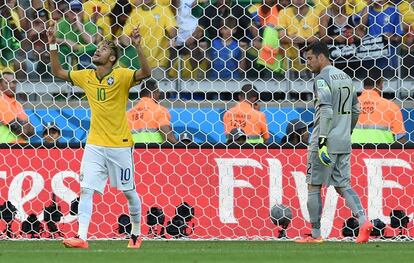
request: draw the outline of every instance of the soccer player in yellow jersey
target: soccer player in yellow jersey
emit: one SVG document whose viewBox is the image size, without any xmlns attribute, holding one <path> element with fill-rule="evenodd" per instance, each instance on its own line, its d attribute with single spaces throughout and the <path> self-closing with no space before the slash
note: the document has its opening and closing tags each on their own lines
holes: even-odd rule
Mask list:
<svg viewBox="0 0 414 263">
<path fill-rule="evenodd" d="M 75 85 L 83 89 L 88 99 L 91 110 L 91 125 L 81 165 L 80 182 L 81 191 L 80 196 L 78 220 L 79 225 L 78 234 L 75 238 L 66 239 L 62 242 L 66 247 L 77 248 L 88 248 L 87 236 L 93 205 L 93 192 L 103 193 L 106 182 L 109 176 L 111 186 L 123 191 L 127 200 L 132 223 L 131 237 L 128 246 L 130 248 L 139 248 L 141 244 L 140 232 L 141 202 L 135 189 L 134 177 L 133 146 L 132 136 L 128 126 L 126 111 L 129 89 L 140 81 L 150 76 L 151 70 L 146 59 L 142 54 L 142 49 L 140 43 L 141 39 L 139 28 L 134 29 L 131 36 L 131 42 L 136 48 L 140 59 L 141 69 L 136 71 L 124 68 L 113 68 L 117 60 L 117 49 L 114 43 L 110 41 L 102 41 L 92 58 L 92 62 L 96 65 L 96 69 L 90 69 L 71 71 L 64 70 L 59 62 L 56 41 L 56 26 L 54 21 L 48 30 L 48 37 L 52 70 L 53 75 L 63 80 L 70 81 Z"/>
</svg>

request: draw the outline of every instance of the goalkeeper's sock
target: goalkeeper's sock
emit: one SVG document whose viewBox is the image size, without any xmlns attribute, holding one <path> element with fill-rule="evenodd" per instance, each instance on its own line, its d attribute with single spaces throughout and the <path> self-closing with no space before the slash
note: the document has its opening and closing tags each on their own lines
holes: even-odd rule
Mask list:
<svg viewBox="0 0 414 263">
<path fill-rule="evenodd" d="M 309 213 L 311 225 L 312 225 L 312 236 L 313 238 L 317 238 L 321 236 L 320 225 L 321 227 L 320 220 L 321 222 L 322 206 L 321 194 L 320 189 L 316 190 L 310 190 L 308 193 L 308 198 L 307 205 Z"/>
<path fill-rule="evenodd" d="M 128 201 L 129 213 L 130 213 L 131 221 L 132 226 L 131 235 L 139 236 L 141 233 L 141 202 L 136 191 L 134 190 L 130 190 L 132 191 L 125 191 L 124 193 Z"/>
<path fill-rule="evenodd" d="M 81 191 L 80 199 L 78 207 L 78 224 L 79 222 L 78 234 L 79 238 L 83 240 L 87 240 L 88 229 L 90 222 L 93 206 L 93 198 L 94 190 L 86 188 L 82 188 Z"/>
<path fill-rule="evenodd" d="M 366 219 L 366 216 L 360 200 L 358 196 L 355 191 L 351 188 L 347 188 L 342 191 L 342 195 L 343 197 L 346 201 L 347 206 L 351 209 L 352 213 L 358 218 L 359 226 L 361 226 L 365 223 Z"/>
</svg>

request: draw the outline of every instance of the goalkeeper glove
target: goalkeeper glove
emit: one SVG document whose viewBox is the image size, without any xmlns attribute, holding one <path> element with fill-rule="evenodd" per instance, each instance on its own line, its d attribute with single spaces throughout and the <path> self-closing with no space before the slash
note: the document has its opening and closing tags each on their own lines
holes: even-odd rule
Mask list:
<svg viewBox="0 0 414 263">
<path fill-rule="evenodd" d="M 326 137 L 320 137 L 318 141 L 318 153 L 320 161 L 326 166 L 328 166 L 331 164 L 331 160 L 330 157 L 328 153 L 328 149 L 326 143 L 327 141 Z"/>
</svg>

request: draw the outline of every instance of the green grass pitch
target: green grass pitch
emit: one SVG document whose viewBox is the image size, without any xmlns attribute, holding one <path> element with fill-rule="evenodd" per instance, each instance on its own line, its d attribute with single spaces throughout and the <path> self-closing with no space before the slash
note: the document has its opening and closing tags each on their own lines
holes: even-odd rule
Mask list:
<svg viewBox="0 0 414 263">
<path fill-rule="evenodd" d="M 91 241 L 89 250 L 77 250 L 64 248 L 59 241 L 14 241 L 0 240 L 0 262 L 9 263 L 19 262 L 36 263 L 50 263 L 54 262 L 61 263 L 72 262 L 79 263 L 84 262 L 91 263 L 122 262 L 135 263 L 149 262 L 153 263 L 170 262 L 176 263 L 183 262 L 195 263 L 200 262 L 244 262 L 248 263 L 265 262 L 298 262 L 309 263 L 338 262 L 355 263 L 359 262 L 370 263 L 378 263 L 382 262 L 393 263 L 414 262 L 414 242 L 375 242 L 359 245 L 348 242 L 326 242 L 322 244 L 296 244 L 292 242 L 268 241 L 144 241 L 141 250 L 131 250 L 126 248 L 127 241 Z"/>
</svg>

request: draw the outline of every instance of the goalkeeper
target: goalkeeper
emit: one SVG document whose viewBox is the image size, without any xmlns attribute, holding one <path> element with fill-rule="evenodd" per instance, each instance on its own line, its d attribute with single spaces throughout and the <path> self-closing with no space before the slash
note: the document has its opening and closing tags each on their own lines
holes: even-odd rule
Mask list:
<svg viewBox="0 0 414 263">
<path fill-rule="evenodd" d="M 332 185 L 345 200 L 347 205 L 358 219 L 360 228 L 356 243 L 367 243 L 373 226 L 367 219 L 359 198 L 350 185 L 350 176 L 351 134 L 359 117 L 359 106 L 356 93 L 353 86 L 352 79 L 344 72 L 332 66 L 329 60 L 329 50 L 325 43 L 318 41 L 306 48 L 306 55 L 308 66 L 312 72 L 317 74 L 314 85 L 315 105 L 314 127 L 309 148 L 307 169 L 308 199 L 307 203 L 312 229 L 312 235 L 297 241 L 299 243 L 322 243 L 321 230 L 321 218 L 322 210 L 321 189 L 322 185 Z"/>
<path fill-rule="evenodd" d="M 48 30 L 48 40 L 50 47 L 50 56 L 53 75 L 63 80 L 70 81 L 75 85 L 83 89 L 88 99 L 91 110 L 91 125 L 81 165 L 80 182 L 81 189 L 78 220 L 79 225 L 77 237 L 63 240 L 63 244 L 67 247 L 78 248 L 88 248 L 87 237 L 93 206 L 93 192 L 103 193 L 108 176 L 112 187 L 116 187 L 123 192 L 127 200 L 132 223 L 131 237 L 128 246 L 130 248 L 139 248 L 141 244 L 140 232 L 141 202 L 136 191 L 134 179 L 133 144 L 132 136 L 128 126 L 126 114 L 126 107 L 130 88 L 142 80 L 150 76 L 151 70 L 145 57 L 141 55 L 143 52 L 140 44 L 141 38 L 138 27 L 133 30 L 131 40 L 139 55 L 141 69 L 136 71 L 124 68 L 113 68 L 118 56 L 117 49 L 114 43 L 110 41 L 103 41 L 98 47 L 92 58 L 92 62 L 96 65 L 96 69 L 89 69 L 73 71 L 65 71 L 59 62 L 56 41 L 56 26 L 54 21 Z"/>
</svg>

